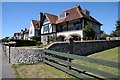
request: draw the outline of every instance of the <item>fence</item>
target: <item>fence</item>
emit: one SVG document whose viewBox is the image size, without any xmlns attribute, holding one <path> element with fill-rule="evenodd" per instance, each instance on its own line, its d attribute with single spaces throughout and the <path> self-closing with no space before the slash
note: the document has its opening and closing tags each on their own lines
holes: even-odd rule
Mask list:
<svg viewBox="0 0 120 80">
<path fill-rule="evenodd" d="M 109 79 L 113 79 L 112 80 L 117 78 L 120 76 L 118 75 L 117 75 L 110 73 L 100 70 L 93 68 L 88 67 L 83 65 L 73 63 L 70 61 L 76 59 L 88 62 L 102 65 L 107 66 L 114 68 L 120 69 L 120 67 L 117 66 L 120 64 L 119 62 L 108 61 L 106 60 L 95 59 L 88 57 L 80 56 L 67 53 L 63 53 L 55 51 L 49 50 L 45 50 L 44 49 L 45 53 L 43 56 L 44 59 L 42 60 L 46 63 L 65 72 L 66 72 L 76 77 L 82 79 L 82 78 L 85 79 L 89 80 L 87 78 L 94 80 L 92 79 L 94 78 L 95 80 L 98 79 L 103 80 L 107 78 Z"/>
</svg>

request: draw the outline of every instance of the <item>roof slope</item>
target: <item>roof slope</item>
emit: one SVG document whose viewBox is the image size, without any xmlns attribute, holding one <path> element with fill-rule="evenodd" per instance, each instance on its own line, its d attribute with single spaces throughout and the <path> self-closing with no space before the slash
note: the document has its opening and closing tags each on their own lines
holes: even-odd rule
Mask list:
<svg viewBox="0 0 120 80">
<path fill-rule="evenodd" d="M 58 16 L 46 13 L 45 13 L 50 21 L 50 22 L 54 24 L 58 24 L 64 22 L 69 21 L 80 18 L 85 18 L 98 24 L 103 25 L 91 16 L 86 16 L 88 15 L 84 14 L 84 10 L 81 10 L 83 9 L 79 6 L 76 6 L 67 10 L 63 11 L 64 12 L 68 13 L 68 15 L 67 16 L 63 18 L 59 18 Z"/>
<path fill-rule="evenodd" d="M 32 20 L 33 25 L 35 29 L 40 29 L 39 24 L 39 20 Z"/>
</svg>

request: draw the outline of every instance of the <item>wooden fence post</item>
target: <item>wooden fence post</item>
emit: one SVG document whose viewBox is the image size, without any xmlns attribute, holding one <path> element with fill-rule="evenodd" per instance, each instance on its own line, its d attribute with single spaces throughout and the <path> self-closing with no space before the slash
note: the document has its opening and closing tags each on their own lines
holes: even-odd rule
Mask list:
<svg viewBox="0 0 120 80">
<path fill-rule="evenodd" d="M 73 38 L 70 38 L 69 41 L 69 54 L 73 54 Z M 71 62 L 72 59 L 70 58 L 68 58 L 68 62 Z M 68 67 L 71 71 L 71 66 L 68 65 Z"/>
</svg>

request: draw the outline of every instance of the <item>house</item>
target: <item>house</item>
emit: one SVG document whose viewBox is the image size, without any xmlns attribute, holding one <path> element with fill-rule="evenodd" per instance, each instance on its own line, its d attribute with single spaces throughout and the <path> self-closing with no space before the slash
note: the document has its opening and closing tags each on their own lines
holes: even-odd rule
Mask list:
<svg viewBox="0 0 120 80">
<path fill-rule="evenodd" d="M 20 32 L 16 32 L 18 33 L 14 33 L 13 38 L 14 39 L 21 39 L 21 35 Z"/>
<path fill-rule="evenodd" d="M 40 33 L 39 20 L 31 20 L 30 26 L 29 29 L 29 36 L 28 34 L 29 38 L 30 39 L 33 37 L 40 37 Z"/>
<path fill-rule="evenodd" d="M 25 27 L 25 30 L 21 30 L 21 32 L 14 33 L 13 38 L 16 39 L 28 40 L 29 36 L 28 37 L 29 29 L 28 31 Z"/>
<path fill-rule="evenodd" d="M 29 31 L 26 27 L 25 30 L 23 32 L 24 36 L 23 34 L 23 38 L 24 40 L 28 40 L 29 38 Z"/>
<path fill-rule="evenodd" d="M 41 41 L 43 44 L 47 44 L 50 43 L 50 39 L 53 38 L 54 41 L 63 41 L 68 38 L 72 37 L 73 39 L 77 41 L 78 40 L 83 40 L 83 36 L 84 38 L 83 33 L 84 35 L 83 29 L 85 25 L 91 25 L 93 29 L 95 32 L 95 34 L 98 40 L 100 37 L 100 31 L 101 27 L 99 26 L 103 25 L 95 19 L 90 15 L 90 11 L 86 10 L 87 9 L 83 10 L 82 9 L 80 6 L 80 5 L 69 9 L 62 12 L 57 16 L 58 15 L 55 15 L 47 13 L 43 13 L 40 15 L 41 19 L 40 22 L 41 20 L 42 25 L 40 25 L 41 27 Z"/>
</svg>

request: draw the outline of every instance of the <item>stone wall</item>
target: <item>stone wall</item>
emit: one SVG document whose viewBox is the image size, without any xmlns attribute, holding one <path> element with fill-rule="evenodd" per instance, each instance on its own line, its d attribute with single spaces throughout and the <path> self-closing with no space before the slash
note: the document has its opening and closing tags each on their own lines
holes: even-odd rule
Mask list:
<svg viewBox="0 0 120 80">
<path fill-rule="evenodd" d="M 82 55 L 80 56 L 85 56 L 98 52 L 112 48 L 119 46 L 120 46 L 120 40 L 113 40 L 109 41 L 103 40 L 105 41 L 101 40 L 103 41 L 100 40 L 98 41 L 77 41 L 73 43 L 73 54 Z M 70 48 L 70 44 L 67 42 L 56 42 L 48 46 L 48 49 L 57 51 L 61 52 L 65 52 L 65 53 L 70 51 L 71 49 Z"/>
<path fill-rule="evenodd" d="M 36 48 L 29 48 L 15 47 L 10 47 L 10 59 L 12 64 L 29 64 L 38 62 L 42 60 L 42 54 L 44 53 L 43 50 L 44 49 Z M 4 52 L 9 58 L 9 47 L 8 46 L 4 46 L 4 50 L 5 48 Z"/>
</svg>

